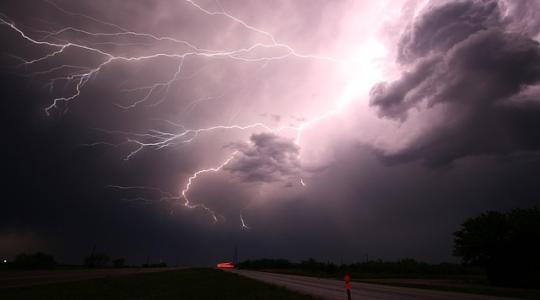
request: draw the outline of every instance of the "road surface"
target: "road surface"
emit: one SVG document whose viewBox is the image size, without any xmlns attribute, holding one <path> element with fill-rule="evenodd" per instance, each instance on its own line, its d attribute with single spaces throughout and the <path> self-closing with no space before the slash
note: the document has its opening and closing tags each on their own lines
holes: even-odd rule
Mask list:
<svg viewBox="0 0 540 300">
<path fill-rule="evenodd" d="M 0 272 L 0 289 L 5 288 L 22 287 L 35 285 L 71 281 L 75 281 L 99 278 L 110 276 L 116 276 L 134 274 L 158 272 L 179 269 L 177 268 L 123 268 L 119 269 L 96 269 L 74 270 L 52 270 L 30 271 L 10 271 Z"/>
<path fill-rule="evenodd" d="M 511 298 L 478 295 L 450 292 L 437 291 L 422 289 L 389 286 L 356 282 L 352 282 L 352 299 L 355 300 L 489 300 L 508 300 Z M 232 270 L 231 272 L 264 282 L 284 287 L 298 292 L 315 296 L 323 299 L 338 300 L 347 299 L 343 281 L 293 275 L 288 275 L 262 272 L 242 270 Z"/>
</svg>

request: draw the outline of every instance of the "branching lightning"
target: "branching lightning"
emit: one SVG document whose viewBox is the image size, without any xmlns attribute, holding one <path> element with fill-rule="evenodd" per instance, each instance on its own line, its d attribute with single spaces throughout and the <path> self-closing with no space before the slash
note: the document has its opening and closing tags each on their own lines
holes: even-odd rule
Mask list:
<svg viewBox="0 0 540 300">
<path fill-rule="evenodd" d="M 99 62 L 91 67 L 68 64 L 59 65 L 44 71 L 35 72 L 34 75 L 63 74 L 49 80 L 48 85 L 52 91 L 55 87 L 55 83 L 60 81 L 69 83 L 73 89 L 69 94 L 55 98 L 43 109 L 47 115 L 66 106 L 80 96 L 91 79 L 97 77 L 104 68 L 114 62 L 126 63 L 126 64 L 165 58 L 176 62 L 176 71 L 165 81 L 123 90 L 128 95 L 135 92 L 142 92 L 142 96 L 133 100 L 130 104 L 116 104 L 120 109 L 128 110 L 141 105 L 154 106 L 161 104 L 166 98 L 172 85 L 182 79 L 183 66 L 188 58 L 195 57 L 210 59 L 221 58 L 244 62 L 268 62 L 290 58 L 317 60 L 340 64 L 351 63 L 348 60 L 325 56 L 299 53 L 292 47 L 279 41 L 270 33 L 254 26 L 224 11 L 212 11 L 191 0 L 185 0 L 192 8 L 209 17 L 218 17 L 225 18 L 268 41 L 264 43 L 254 43 L 248 47 L 229 50 L 205 49 L 187 41 L 171 37 L 132 31 L 115 24 L 103 21 L 93 17 L 63 9 L 53 2 L 45 0 L 51 5 L 63 13 L 72 16 L 77 16 L 113 29 L 115 32 L 94 32 L 74 27 L 66 27 L 53 31 L 42 30 L 34 32 L 36 36 L 24 30 L 6 17 L 0 14 L 0 25 L 7 26 L 29 43 L 47 50 L 44 55 L 30 59 L 18 57 L 24 66 L 31 66 L 59 57 L 72 48 L 101 57 Z M 276 134 L 286 129 L 295 132 L 295 143 L 299 144 L 303 131 L 317 123 L 340 112 L 343 107 L 343 103 L 338 103 L 335 108 L 323 113 L 317 117 L 295 126 L 272 127 L 263 123 L 224 125 L 217 125 L 203 128 L 189 129 L 170 121 L 165 121 L 180 130 L 170 132 L 162 130 L 150 129 L 144 132 L 130 132 L 98 129 L 108 134 L 123 137 L 121 144 L 131 145 L 135 148 L 124 158 L 128 161 L 144 149 L 161 149 L 189 143 L 204 133 L 220 130 L 246 130 L 259 129 Z M 81 37 L 104 38 L 131 38 L 146 39 L 155 42 L 165 42 L 177 45 L 180 50 L 176 53 L 163 53 L 159 52 L 138 56 L 125 56 L 116 54 L 100 47 L 107 44 L 126 45 L 115 42 L 96 43 L 65 40 L 62 36 L 67 33 L 76 34 Z M 198 170 L 193 173 L 177 194 L 170 193 L 152 187 L 140 186 L 129 187 L 114 185 L 108 187 L 121 191 L 142 190 L 157 193 L 160 201 L 181 201 L 185 207 L 192 209 L 197 208 L 203 209 L 211 215 L 214 221 L 218 222 L 220 215 L 202 203 L 195 203 L 188 198 L 190 190 L 197 180 L 207 173 L 219 172 L 234 159 L 238 152 L 233 152 L 218 166 Z M 271 55 L 256 55 L 256 50 L 271 49 L 281 51 Z M 118 147 L 119 144 L 104 142 L 96 142 L 86 146 L 108 145 Z M 241 228 L 249 229 L 241 212 L 240 214 Z M 306 186 L 304 179 L 299 178 L 300 186 Z M 142 197 L 130 200 L 149 200 Z"/>
<path fill-rule="evenodd" d="M 188 182 L 182 190 L 181 193 L 182 198 L 185 200 L 184 205 L 189 208 L 194 208 L 201 207 L 211 213 L 214 221 L 218 221 L 217 217 L 214 211 L 202 204 L 192 204 L 189 199 L 187 194 L 193 183 L 199 175 L 210 172 L 218 172 L 226 166 L 234 157 L 236 153 L 235 151 L 227 160 L 220 165 L 216 167 L 205 169 L 197 170 L 193 175 L 188 178 Z"/>
</svg>

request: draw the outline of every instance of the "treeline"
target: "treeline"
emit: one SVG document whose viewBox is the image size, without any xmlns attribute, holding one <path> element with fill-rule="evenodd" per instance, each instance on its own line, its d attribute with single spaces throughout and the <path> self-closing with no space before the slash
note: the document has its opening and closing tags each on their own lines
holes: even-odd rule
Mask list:
<svg viewBox="0 0 540 300">
<path fill-rule="evenodd" d="M 56 267 L 57 263 L 52 255 L 41 252 L 30 254 L 22 253 L 17 255 L 13 261 L 9 261 L 6 259 L 3 260 L 1 266 L 2 269 L 51 269 Z"/>
<path fill-rule="evenodd" d="M 310 259 L 299 262 L 293 262 L 283 259 L 260 259 L 258 260 L 248 260 L 237 264 L 239 268 L 255 270 L 274 270 L 289 271 L 292 273 L 308 273 L 321 275 L 331 277 L 336 277 L 341 276 L 346 273 L 355 274 L 356 278 L 373 277 L 389 277 L 397 275 L 408 277 L 439 276 L 466 275 L 477 275 L 482 274 L 482 270 L 478 268 L 449 263 L 431 264 L 410 259 L 404 259 L 396 261 L 392 261 L 374 260 L 349 264 L 342 264 L 340 265 L 329 262 L 321 262 L 314 259 Z"/>
<path fill-rule="evenodd" d="M 142 267 L 144 268 L 149 267 L 155 268 L 158 267 L 167 267 L 167 264 L 163 262 L 157 263 L 148 263 L 138 266 L 128 265 L 125 258 L 121 257 L 119 258 L 111 259 L 108 254 L 101 252 L 93 253 L 83 259 L 82 265 L 62 265 L 57 262 L 52 255 L 41 252 L 26 254 L 28 253 L 23 253 L 19 254 L 12 260 L 3 259 L 0 263 L 0 269 L 9 270 L 33 270 L 44 269 L 67 268 L 108 268 L 112 267 L 117 268 Z"/>
</svg>

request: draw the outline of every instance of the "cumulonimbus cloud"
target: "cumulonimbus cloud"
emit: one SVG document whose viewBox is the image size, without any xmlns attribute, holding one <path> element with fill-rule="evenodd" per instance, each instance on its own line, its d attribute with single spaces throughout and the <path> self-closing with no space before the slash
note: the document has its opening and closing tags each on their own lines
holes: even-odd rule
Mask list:
<svg viewBox="0 0 540 300">
<path fill-rule="evenodd" d="M 537 151 L 540 147 L 540 142 L 532 142 L 540 125 L 540 102 L 535 91 L 540 81 L 540 46 L 531 34 L 531 26 L 525 27 L 527 31 L 517 33 L 512 19 L 502 2 L 492 1 L 457 1 L 434 6 L 428 6 L 423 14 L 417 17 L 404 33 L 398 46 L 398 62 L 404 69 L 399 79 L 391 82 L 382 82 L 374 86 L 370 95 L 370 104 L 377 109 L 379 116 L 395 119 L 406 122 L 412 108 L 420 111 L 415 117 L 422 119 L 422 112 L 439 105 L 447 106 L 439 118 L 452 125 L 427 132 L 416 139 L 410 147 L 385 159 L 403 160 L 420 159 L 435 164 L 445 164 L 457 158 L 469 155 L 496 154 L 505 154 L 522 151 Z M 529 101 L 516 101 L 525 97 Z"/>
<path fill-rule="evenodd" d="M 273 182 L 283 180 L 299 174 L 300 170 L 299 151 L 299 147 L 290 139 L 270 133 L 260 133 L 258 134 L 253 134 L 250 139 L 250 143 L 236 144 L 231 147 L 237 148 L 237 153 L 232 161 L 224 167 L 224 170 L 237 175 L 245 182 Z"/>
</svg>

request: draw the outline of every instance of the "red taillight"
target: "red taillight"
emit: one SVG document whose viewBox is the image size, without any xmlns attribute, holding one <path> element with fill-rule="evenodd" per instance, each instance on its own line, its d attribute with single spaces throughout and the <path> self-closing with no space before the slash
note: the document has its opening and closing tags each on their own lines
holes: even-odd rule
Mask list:
<svg viewBox="0 0 540 300">
<path fill-rule="evenodd" d="M 235 267 L 233 263 L 227 262 L 223 262 L 225 263 L 221 263 L 217 264 L 217 268 L 222 269 L 234 269 Z"/>
</svg>

